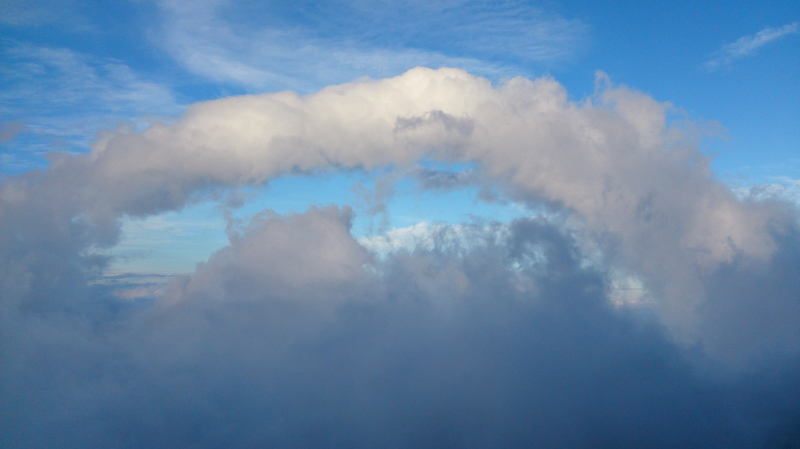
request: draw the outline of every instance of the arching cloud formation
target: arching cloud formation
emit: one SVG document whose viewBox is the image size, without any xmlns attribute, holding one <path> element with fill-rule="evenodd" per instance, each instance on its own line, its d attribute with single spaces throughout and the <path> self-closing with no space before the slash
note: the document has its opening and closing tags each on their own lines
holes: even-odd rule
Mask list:
<svg viewBox="0 0 800 449">
<path fill-rule="evenodd" d="M 524 446 L 595 447 L 651 446 L 750 447 L 797 438 L 790 430 L 798 421 L 797 381 L 800 375 L 800 256 L 796 213 L 789 205 L 774 201 L 742 201 L 711 176 L 705 157 L 695 148 L 696 126 L 672 124 L 669 107 L 631 89 L 601 85 L 594 98 L 575 104 L 553 79 L 514 79 L 499 87 L 459 70 L 417 68 L 395 78 L 333 86 L 306 97 L 287 92 L 230 98 L 193 105 L 176 123 L 155 125 L 141 133 L 122 130 L 99 137 L 90 154 L 54 157 L 49 170 L 6 179 L 0 196 L 2 267 L 3 397 L 7 444 L 48 446 L 54 440 L 80 445 L 248 446 Z M 285 217 L 266 212 L 244 227 L 230 230 L 231 243 L 149 305 L 121 304 L 86 283 L 86 275 L 105 263 L 91 250 L 116 243 L 122 216 L 145 216 L 176 209 L 211 190 L 263 183 L 288 173 L 387 167 L 411 173 L 421 160 L 474 163 L 469 181 L 533 208 L 545 203 L 555 215 L 509 223 L 437 228 L 432 244 L 377 258 L 349 235 L 350 209 L 331 207 Z M 655 320 L 609 301 L 616 272 L 639 280 L 656 302 Z"/>
</svg>

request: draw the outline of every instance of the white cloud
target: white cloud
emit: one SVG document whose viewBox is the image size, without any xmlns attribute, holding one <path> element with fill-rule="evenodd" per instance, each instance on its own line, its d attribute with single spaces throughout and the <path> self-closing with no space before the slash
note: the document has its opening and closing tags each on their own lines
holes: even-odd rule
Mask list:
<svg viewBox="0 0 800 449">
<path fill-rule="evenodd" d="M 122 114 L 133 117 L 147 114 L 172 113 L 178 111 L 174 98 L 168 87 L 154 82 L 144 80 L 123 63 L 112 59 L 99 59 L 64 48 L 53 48 L 20 43 L 3 48 L 3 56 L 6 62 L 1 71 L 13 88 L 2 91 L 3 106 L 2 113 L 7 114 L 25 112 L 30 116 L 37 112 L 42 115 L 58 112 L 87 113 L 91 115 L 118 116 Z M 23 107 L 31 110 L 22 111 Z"/>
<path fill-rule="evenodd" d="M 100 135 L 90 154 L 56 155 L 47 170 L 3 178 L 0 184 L 0 378 L 0 444 L 9 446 L 198 447 L 243 446 L 353 447 L 508 446 L 595 447 L 598 440 L 614 447 L 642 447 L 656 440 L 670 447 L 764 447 L 764 441 L 794 438 L 787 429 L 797 429 L 800 352 L 800 228 L 795 210 L 780 201 L 742 200 L 712 177 L 693 130 L 668 125 L 669 106 L 628 88 L 607 86 L 587 101 L 571 102 L 564 88 L 552 79 L 514 79 L 500 86 L 461 70 L 417 68 L 394 78 L 334 85 L 306 97 L 290 92 L 235 97 L 192 105 L 182 118 L 138 132 L 122 129 Z M 394 167 L 398 173 L 419 174 L 419 160 L 470 166 L 468 177 L 431 186 L 489 185 L 506 199 L 535 208 L 548 205 L 548 218 L 514 220 L 508 226 L 416 227 L 392 233 L 385 242 L 357 241 L 351 234 L 352 212 L 335 206 L 282 216 L 266 210 L 245 225 L 230 222 L 228 244 L 189 274 L 169 282 L 97 282 L 108 260 L 94 250 L 118 244 L 125 217 L 148 217 L 180 209 L 212 191 L 263 183 L 282 175 Z M 154 220 L 139 225 L 169 229 L 170 221 Z M 385 258 L 369 252 L 385 243 Z M 635 314 L 652 313 L 664 326 Z M 371 199 L 379 212 L 381 194 Z"/>
<path fill-rule="evenodd" d="M 520 69 L 493 62 L 499 56 L 520 63 L 552 63 L 569 59 L 584 46 L 589 28 L 578 20 L 567 20 L 515 2 L 488 4 L 468 1 L 442 2 L 393 1 L 367 3 L 344 1 L 301 8 L 290 17 L 281 16 L 281 8 L 275 5 L 216 0 L 196 2 L 165 0 L 159 2 L 164 16 L 163 27 L 154 32 L 154 41 L 163 46 L 191 72 L 216 82 L 240 86 L 250 91 L 293 89 L 302 92 L 309 92 L 328 84 L 348 81 L 361 76 L 383 77 L 396 75 L 416 66 L 456 66 L 485 76 L 500 77 L 518 73 Z M 252 17 L 259 17 L 259 24 L 252 24 Z"/>
<path fill-rule="evenodd" d="M 727 188 L 710 178 L 702 155 L 692 145 L 692 140 L 666 124 L 667 107 L 647 96 L 625 88 L 611 88 L 599 94 L 594 103 L 572 103 L 561 86 L 551 79 L 515 80 L 496 88 L 487 81 L 456 69 L 431 70 L 419 68 L 395 78 L 333 86 L 305 98 L 290 92 L 231 98 L 192 105 L 184 118 L 169 125 L 156 125 L 143 132 L 120 131 L 103 136 L 89 155 L 55 160 L 47 176 L 52 187 L 39 181 L 28 186 L 24 178 L 5 185 L 10 208 L 25 208 L 24 214 L 37 214 L 24 201 L 35 190 L 43 208 L 57 204 L 72 227 L 75 214 L 83 214 L 76 225 L 96 226 L 114 233 L 120 215 L 144 216 L 181 208 L 198 193 L 212 187 L 257 184 L 294 171 L 310 172 L 333 167 L 348 169 L 394 166 L 412 168 L 420 158 L 480 163 L 476 180 L 493 184 L 511 198 L 534 205 L 543 200 L 574 214 L 584 223 L 586 238 L 599 238 L 621 268 L 635 271 L 659 299 L 663 320 L 679 332 L 694 332 L 697 308 L 706 298 L 701 273 L 743 258 L 756 261 L 768 260 L 777 248 L 772 232 L 773 223 L 791 220 L 781 209 L 765 203 L 739 201 Z"/>
<path fill-rule="evenodd" d="M 768 27 L 753 35 L 744 36 L 732 43 L 724 45 L 713 58 L 706 62 L 704 66 L 707 70 L 712 71 L 728 66 L 738 59 L 753 55 L 758 49 L 771 42 L 775 41 L 788 35 L 800 33 L 800 22 L 793 22 L 777 29 Z"/>
<path fill-rule="evenodd" d="M 464 233 L 461 225 L 451 225 L 431 224 L 422 222 L 408 227 L 391 229 L 384 234 L 363 237 L 358 240 L 359 244 L 382 257 L 400 251 L 413 251 L 418 249 L 427 251 L 431 251 L 438 247 L 453 246 L 468 248 L 470 243 L 470 233 Z"/>
<path fill-rule="evenodd" d="M 745 187 L 738 187 L 733 190 L 740 199 L 744 200 L 749 200 L 762 201 L 769 200 L 782 201 L 792 203 L 800 209 L 800 180 L 788 178 L 776 179 L 775 182 L 767 184 L 757 184 Z"/>
<path fill-rule="evenodd" d="M 387 166 L 411 168 L 422 158 L 453 162 L 478 162 L 476 181 L 492 184 L 511 199 L 537 206 L 543 200 L 581 220 L 586 239 L 600 239 L 603 250 L 617 255 L 612 262 L 636 273 L 659 300 L 662 318 L 676 333 L 690 335 L 698 331 L 697 314 L 708 294 L 702 286 L 702 273 L 744 258 L 755 261 L 768 260 L 778 247 L 772 233 L 775 223 L 788 223 L 793 219 L 773 203 L 739 202 L 732 191 L 710 177 L 705 158 L 694 146 L 694 134 L 667 125 L 668 106 L 627 88 L 607 88 L 591 102 L 571 103 L 561 85 L 548 78 L 531 81 L 519 78 L 499 87 L 461 70 L 417 68 L 395 78 L 333 86 L 304 97 L 291 92 L 238 97 L 194 104 L 183 118 L 170 125 L 156 125 L 141 133 L 122 131 L 103 136 L 88 155 L 54 162 L 51 177 L 62 184 L 57 195 L 69 195 L 69 201 L 100 223 L 113 223 L 120 214 L 144 216 L 179 208 L 209 187 L 259 184 L 294 171 L 310 173 L 319 169 L 370 169 Z"/>
</svg>

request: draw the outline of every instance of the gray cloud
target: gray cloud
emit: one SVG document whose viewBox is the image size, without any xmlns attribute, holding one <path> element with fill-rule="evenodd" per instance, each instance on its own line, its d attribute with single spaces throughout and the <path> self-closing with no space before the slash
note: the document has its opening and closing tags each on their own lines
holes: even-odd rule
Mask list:
<svg viewBox="0 0 800 449">
<path fill-rule="evenodd" d="M 574 240 L 545 220 L 524 220 L 513 223 L 503 238 L 483 227 L 466 230 L 470 249 L 455 243 L 391 255 L 376 274 L 368 257 L 348 232 L 348 211 L 329 208 L 286 217 L 267 214 L 252 223 L 191 276 L 173 284 L 163 301 L 130 317 L 131 310 L 116 311 L 117 325 L 100 329 L 53 321 L 26 320 L 25 340 L 13 339 L 3 378 L 5 446 L 215 447 L 219 446 L 492 447 L 547 445 L 566 447 L 629 446 L 753 447 L 769 437 L 783 438 L 784 414 L 760 416 L 761 408 L 798 407 L 797 399 L 786 401 L 791 378 L 777 382 L 714 385 L 695 362 L 692 353 L 674 345 L 661 328 L 617 313 L 604 298 L 607 286 L 603 272 L 581 267 L 581 253 Z M 758 395 L 757 404 L 741 398 L 748 394 Z"/>
<path fill-rule="evenodd" d="M 499 87 L 459 70 L 418 68 L 396 78 L 331 86 L 307 97 L 288 92 L 231 98 L 192 105 L 182 119 L 138 132 L 120 130 L 99 136 L 89 155 L 55 155 L 48 170 L 3 179 L 0 190 L 0 390 L 3 400 L 0 443 L 7 447 L 75 447 L 364 446 L 754 447 L 796 440 L 800 354 L 800 259 L 796 208 L 778 200 L 741 200 L 712 176 L 689 131 L 668 124 L 669 107 L 626 87 L 608 87 L 582 103 L 569 102 L 562 86 L 550 79 L 515 79 Z M 129 296 L 90 282 L 108 262 L 96 252 L 117 243 L 122 216 L 147 216 L 181 208 L 192 200 L 292 173 L 389 167 L 427 179 L 439 176 L 417 170 L 420 160 L 470 164 L 471 174 L 452 183 L 436 181 L 431 189 L 475 183 L 535 209 L 545 202 L 552 218 L 456 227 L 433 226 L 425 243 L 378 257 L 351 237 L 349 208 L 312 208 L 305 214 L 282 216 L 266 210 L 247 225 L 230 224 L 230 243 L 189 275 Z M 646 291 L 656 305 L 613 305 L 619 272 Z"/>
<path fill-rule="evenodd" d="M 5 123 L 0 123 L 0 143 L 4 143 L 9 142 L 16 138 L 20 133 L 24 132 L 26 127 L 22 123 L 16 122 L 7 122 Z"/>
</svg>

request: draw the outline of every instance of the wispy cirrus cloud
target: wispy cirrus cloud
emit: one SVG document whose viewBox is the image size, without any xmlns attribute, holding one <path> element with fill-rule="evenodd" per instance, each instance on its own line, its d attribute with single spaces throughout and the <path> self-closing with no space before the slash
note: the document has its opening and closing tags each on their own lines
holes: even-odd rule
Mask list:
<svg viewBox="0 0 800 449">
<path fill-rule="evenodd" d="M 46 47 L 10 41 L 3 52 L 4 65 L 0 70 L 7 87 L 0 94 L 3 104 L 0 113 L 29 115 L 35 111 L 38 116 L 65 116 L 70 115 L 83 117 L 136 116 L 155 113 L 173 113 L 178 111 L 173 94 L 167 86 L 143 78 L 121 61 L 108 58 L 98 58 L 65 48 Z"/>
<path fill-rule="evenodd" d="M 159 3 L 163 20 L 161 28 L 152 33 L 152 38 L 191 72 L 212 81 L 242 88 L 249 92 L 288 89 L 310 92 L 330 83 L 349 81 L 362 76 L 381 77 L 396 75 L 416 66 L 441 67 L 460 67 L 482 75 L 497 78 L 519 74 L 519 67 L 528 64 L 551 64 L 568 60 L 586 46 L 590 27 L 579 20 L 564 18 L 514 1 L 487 5 L 480 2 L 459 0 L 434 2 L 390 1 L 369 4 L 358 1 L 338 1 L 323 5 L 309 4 L 291 11 L 269 2 L 263 4 L 244 1 L 207 0 L 200 2 L 163 0 Z"/>
<path fill-rule="evenodd" d="M 715 71 L 721 68 L 729 66 L 736 60 L 753 55 L 757 50 L 771 42 L 775 41 L 789 35 L 800 33 L 800 22 L 794 22 L 778 28 L 774 28 L 768 27 L 753 35 L 744 36 L 732 43 L 724 45 L 714 56 L 713 58 L 704 63 L 703 67 L 709 71 Z"/>
<path fill-rule="evenodd" d="M 44 153 L 55 150 L 84 151 L 100 129 L 113 127 L 122 122 L 135 121 L 148 124 L 146 117 L 176 114 L 182 109 L 169 86 L 147 79 L 120 60 L 96 57 L 66 48 L 43 46 L 7 40 L 0 54 L 4 60 L 0 72 L 3 83 L 0 93 L 0 120 L 12 123 L 0 135 L 5 142 L 3 153 L 4 165 L 12 171 L 24 170 L 40 164 Z"/>
</svg>

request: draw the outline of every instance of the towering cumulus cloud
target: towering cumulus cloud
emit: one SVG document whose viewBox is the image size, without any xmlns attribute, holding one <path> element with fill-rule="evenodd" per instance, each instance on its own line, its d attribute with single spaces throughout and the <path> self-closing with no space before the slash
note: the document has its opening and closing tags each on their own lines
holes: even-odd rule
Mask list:
<svg viewBox="0 0 800 449">
<path fill-rule="evenodd" d="M 143 132 L 119 131 L 100 136 L 88 155 L 54 156 L 48 170 L 5 179 L 0 187 L 0 273 L 2 430 L 0 440 L 6 447 L 378 447 L 789 447 L 800 442 L 800 244 L 796 211 L 782 203 L 739 199 L 712 177 L 705 158 L 695 147 L 696 125 L 670 123 L 668 106 L 630 89 L 610 87 L 600 75 L 597 95 L 580 103 L 569 101 L 563 87 L 551 79 L 514 79 L 499 87 L 460 70 L 417 68 L 395 78 L 332 86 L 305 98 L 289 92 L 230 98 L 193 105 L 176 123 L 155 125 Z M 349 207 L 313 208 L 303 214 L 282 216 L 266 211 L 230 234 L 230 245 L 175 282 L 151 305 L 119 303 L 85 281 L 108 262 L 92 250 L 115 245 L 123 216 L 146 216 L 177 209 L 212 190 L 264 183 L 285 174 L 387 167 L 410 174 L 421 160 L 473 163 L 470 181 L 534 209 L 546 204 L 550 218 L 523 218 L 511 223 L 436 228 L 430 244 L 377 257 L 351 236 Z M 655 305 L 652 314 L 611 300 L 619 273 L 642 284 Z"/>
</svg>

